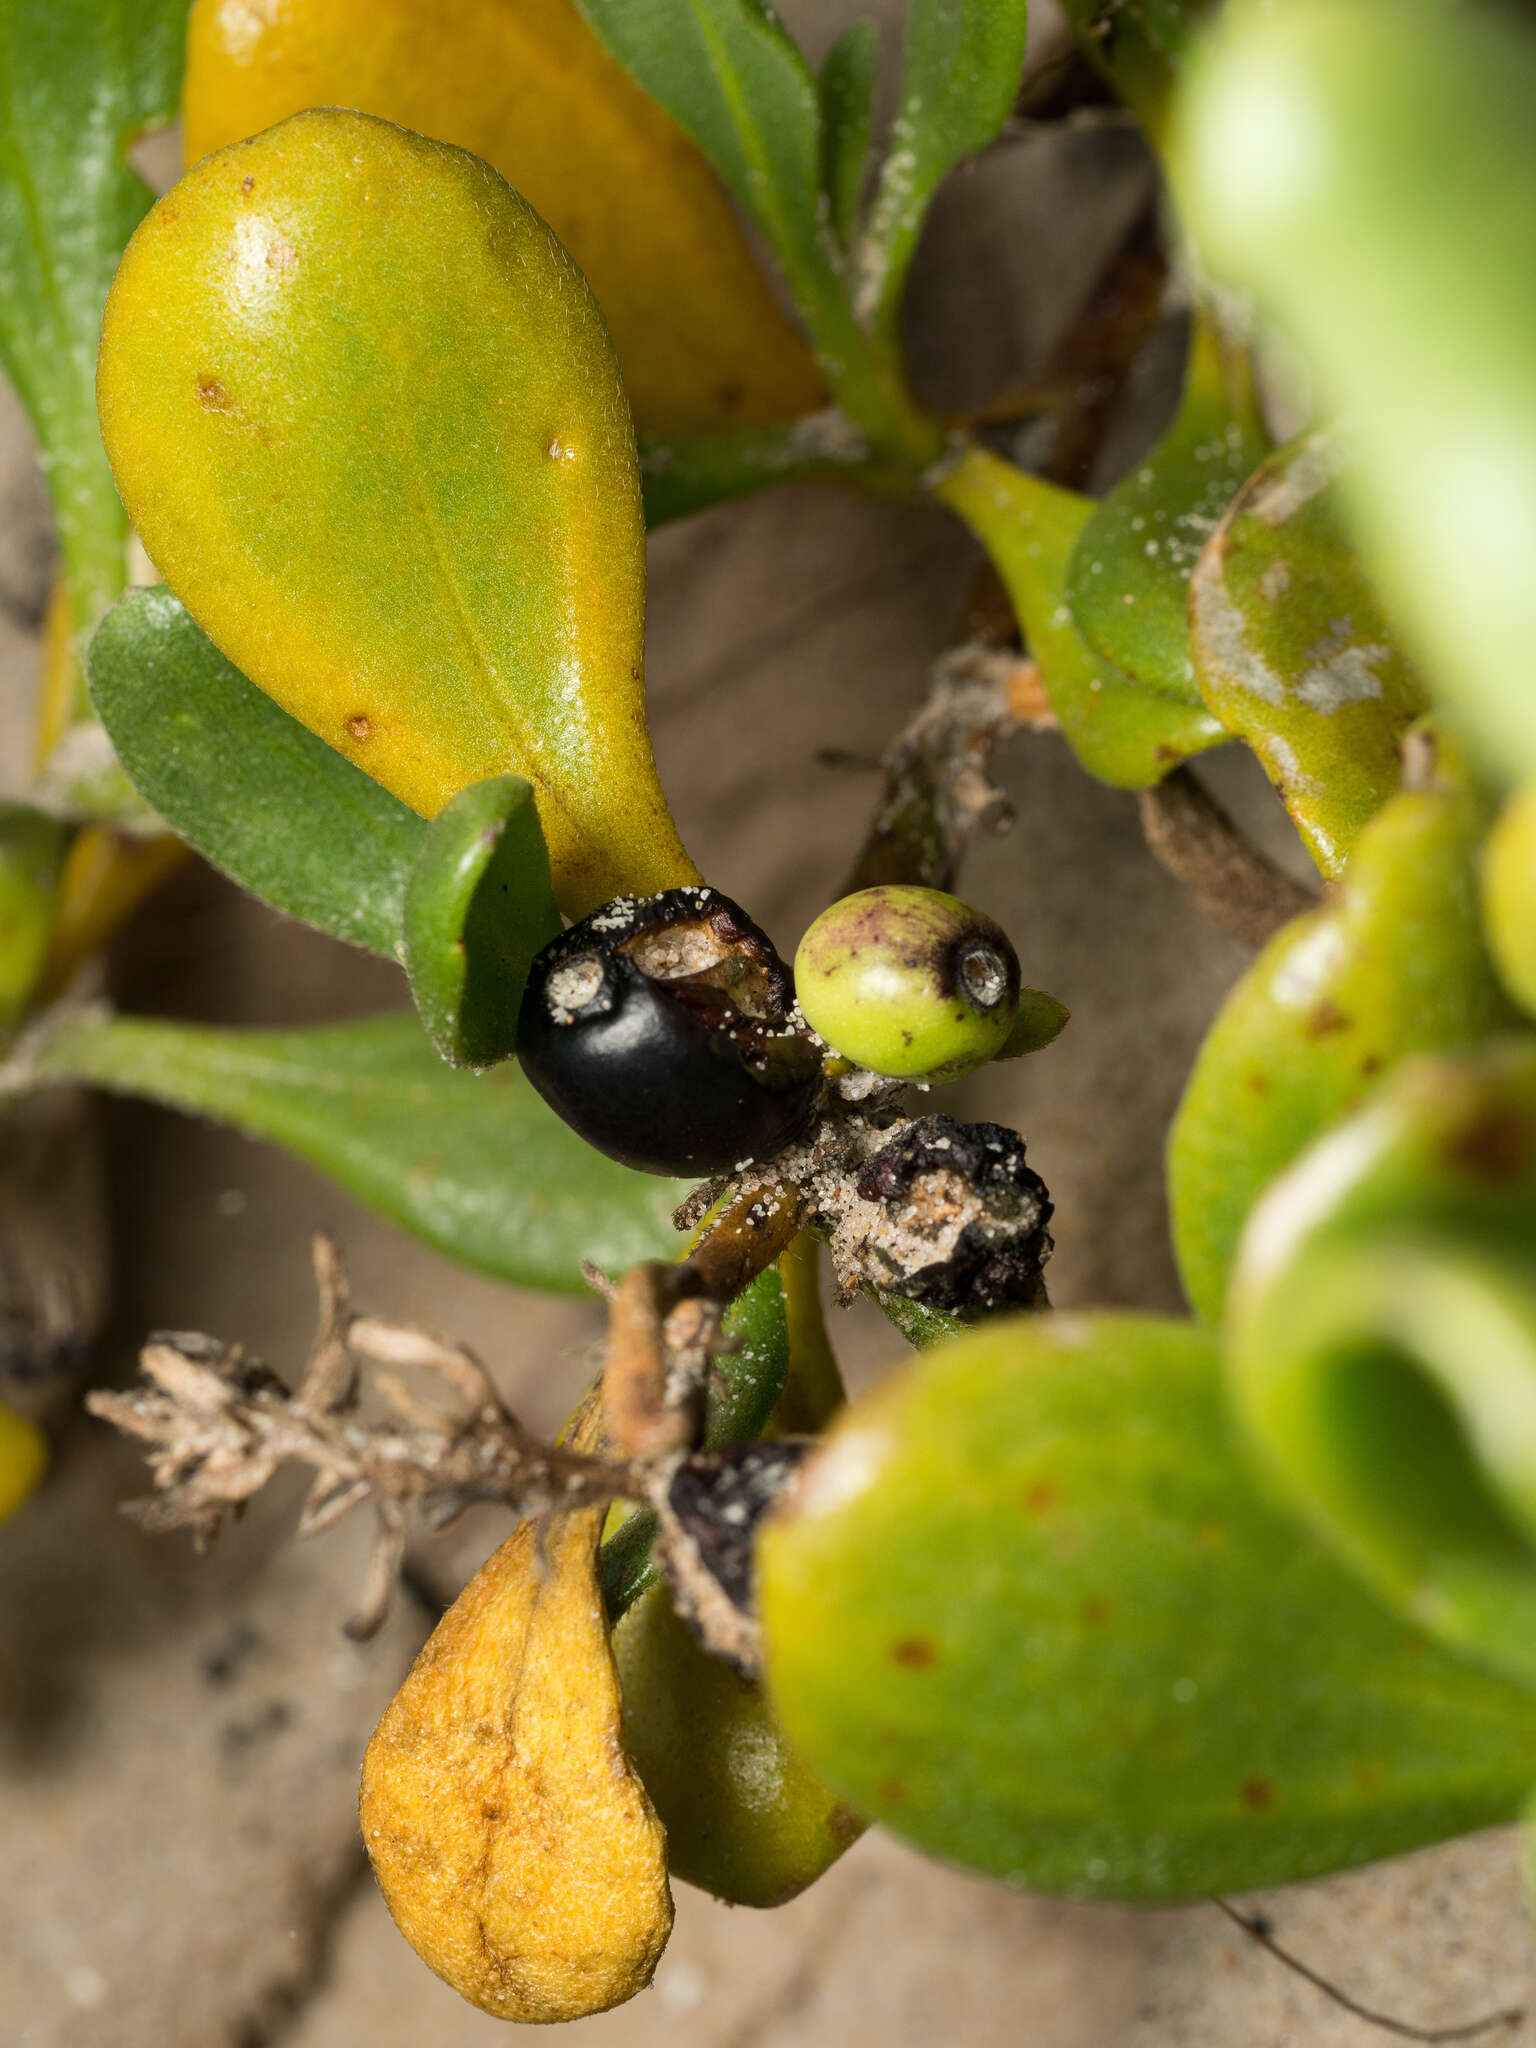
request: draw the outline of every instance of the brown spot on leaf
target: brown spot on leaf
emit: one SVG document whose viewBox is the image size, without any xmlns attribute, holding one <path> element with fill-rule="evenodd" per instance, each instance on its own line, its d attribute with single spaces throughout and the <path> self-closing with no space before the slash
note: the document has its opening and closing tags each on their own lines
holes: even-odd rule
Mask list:
<svg viewBox="0 0 1536 2048">
<path fill-rule="evenodd" d="M 1478 1180 L 1500 1184 L 1512 1182 L 1521 1177 L 1531 1165 L 1533 1132 L 1527 1120 L 1507 1108 L 1493 1108 L 1453 1134 L 1445 1146 L 1448 1162 Z"/>
<path fill-rule="evenodd" d="M 915 1670 L 929 1668 L 936 1661 L 936 1652 L 932 1643 L 924 1639 L 915 1638 L 901 1641 L 895 1645 L 892 1652 L 893 1660 L 901 1667 Z"/>
<path fill-rule="evenodd" d="M 242 178 L 241 188 L 243 192 L 248 193 L 254 190 L 255 180 L 252 175 L 247 175 Z"/>
<path fill-rule="evenodd" d="M 1239 1795 L 1244 1806 L 1253 1811 L 1266 1811 L 1273 1805 L 1275 1797 L 1274 1787 L 1267 1779 L 1252 1776 L 1241 1785 Z"/>
<path fill-rule="evenodd" d="M 904 1803 L 907 1797 L 907 1790 L 903 1782 L 898 1779 L 891 1778 L 884 1781 L 879 1788 L 878 1797 L 883 1804 L 898 1805 Z"/>
<path fill-rule="evenodd" d="M 1352 1019 L 1330 1000 L 1325 998 L 1313 1007 L 1306 1020 L 1304 1027 L 1307 1037 L 1315 1039 L 1337 1034 L 1352 1029 Z"/>
<path fill-rule="evenodd" d="M 1102 1597 L 1089 1597 L 1080 1603 L 1080 1617 L 1084 1625 L 1090 1627 L 1103 1626 L 1108 1620 L 1112 1611 L 1110 1603 Z"/>
<path fill-rule="evenodd" d="M 743 385 L 737 382 L 727 382 L 716 387 L 715 397 L 723 409 L 733 411 L 741 405 L 745 397 L 745 390 Z"/>
<path fill-rule="evenodd" d="M 348 734 L 356 741 L 363 742 L 371 737 L 373 729 L 371 719 L 363 712 L 348 717 L 345 723 Z"/>
<path fill-rule="evenodd" d="M 211 372 L 201 372 L 196 379 L 196 387 L 199 400 L 205 409 L 212 412 L 226 412 L 230 409 L 227 393 L 224 386 Z"/>
<path fill-rule="evenodd" d="M 1378 1762 L 1366 1761 L 1356 1765 L 1353 1773 L 1356 1783 L 1366 1792 L 1374 1791 L 1379 1785 L 1382 1775 L 1382 1767 Z"/>
<path fill-rule="evenodd" d="M 1024 1496 L 1025 1511 L 1032 1516 L 1042 1516 L 1052 1511 L 1058 1503 L 1058 1494 L 1056 1488 L 1048 1482 L 1040 1481 L 1028 1488 Z"/>
<path fill-rule="evenodd" d="M 1381 1056 L 1376 1054 L 1368 1054 L 1360 1061 L 1360 1073 L 1366 1077 L 1372 1077 L 1381 1070 L 1383 1063 Z"/>
<path fill-rule="evenodd" d="M 1270 1082 L 1267 1075 L 1257 1070 L 1251 1070 L 1247 1076 L 1247 1086 L 1251 1092 L 1261 1097 L 1267 1095 L 1270 1091 Z"/>
</svg>

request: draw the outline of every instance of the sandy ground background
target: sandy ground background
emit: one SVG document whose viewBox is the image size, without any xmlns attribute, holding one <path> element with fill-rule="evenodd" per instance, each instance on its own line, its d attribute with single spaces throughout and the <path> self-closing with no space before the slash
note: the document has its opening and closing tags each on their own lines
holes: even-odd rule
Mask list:
<svg viewBox="0 0 1536 2048">
<path fill-rule="evenodd" d="M 408 1593 L 378 1641 L 359 1651 L 339 1634 L 361 1574 L 362 1528 L 294 1547 L 295 1489 L 278 1486 L 206 1561 L 124 1524 L 115 1503 L 141 1488 L 135 1455 L 66 1402 L 54 1417 L 57 1457 L 49 1483 L 0 1538 L 0 2048 L 469 2048 L 505 2035 L 434 1980 L 394 1934 L 366 1872 L 354 1823 L 355 1776 L 366 1735 L 431 1622 Z M 1380 2037 L 1256 1951 L 1209 1907 L 1163 1912 L 1084 1907 L 1008 1893 L 870 1834 L 807 1896 L 775 1914 L 732 1911 L 679 1886 L 677 1930 L 652 1992 L 565 2037 L 600 2048 L 908 2048 L 961 2048 L 1353 2048 Z M 920 700 L 927 665 L 953 637 L 978 565 L 967 537 L 941 516 L 794 487 L 666 531 L 654 540 L 649 660 L 656 750 L 685 838 L 713 882 L 744 899 L 787 949 L 836 887 L 855 849 L 874 784 L 817 762 L 822 748 L 871 757 Z M 1058 1200 L 1057 1301 L 1177 1308 L 1160 1188 L 1161 1137 L 1201 1031 L 1248 956 L 1205 922 L 1144 852 L 1131 801 L 1088 782 L 1053 737 L 1015 743 L 1001 764 L 1019 822 L 973 858 L 965 889 L 1009 925 L 1032 980 L 1068 1002 L 1074 1021 L 1056 1048 L 953 1091 L 957 1111 L 1016 1123 Z M 122 1381 L 149 1327 L 205 1328 L 293 1369 L 312 1330 L 308 1238 L 325 1227 L 344 1243 L 360 1303 L 450 1331 L 478 1348 L 531 1424 L 553 1426 L 586 1376 L 599 1322 L 592 1303 L 527 1295 L 465 1274 L 404 1238 L 286 1157 L 144 1106 L 101 1105 L 115 1244 L 116 1304 L 95 1376 Z M 916 296 L 914 342 L 925 373 L 959 405 L 1041 358 L 1108 245 L 1141 203 L 1149 171 L 1124 129 L 1088 124 L 1053 140 L 1025 133 L 957 180 L 938 211 Z M 1361 1999 L 1427 2024 L 1531 1999 L 1531 1948 L 1510 1833 L 1497 1833 L 1265 1900 L 1278 1936 Z M 125 935 L 112 970 L 124 1006 L 180 1016 L 276 1025 L 366 1012 L 404 999 L 395 971 L 283 922 L 193 867 Z M 47 512 L 22 421 L 0 402 L 0 759 L 15 760 L 50 567 Z M 506 1530 L 489 1512 L 412 1560 L 417 1585 L 448 1595 Z M 1205 772 L 1261 838 L 1294 859 L 1284 823 L 1242 758 L 1217 757 Z M 898 1359 L 903 1348 L 880 1319 L 855 1310 L 834 1329 L 856 1384 Z M 1140 379 L 1118 443 L 1126 460 L 1172 401 L 1173 346 Z M 854 10 L 802 0 L 783 10 L 814 49 Z M 1533 2023 L 1487 2038 L 1536 2044 Z"/>
</svg>

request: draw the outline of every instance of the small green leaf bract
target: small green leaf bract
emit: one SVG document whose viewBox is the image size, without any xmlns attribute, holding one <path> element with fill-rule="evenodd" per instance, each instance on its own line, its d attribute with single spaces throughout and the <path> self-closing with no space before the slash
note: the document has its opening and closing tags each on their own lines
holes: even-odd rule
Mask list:
<svg viewBox="0 0 1536 2048">
<path fill-rule="evenodd" d="M 894 339 L 901 295 L 927 209 L 941 181 L 960 162 L 993 141 L 1012 110 L 1023 68 L 1027 21 L 1027 0 L 913 0 L 905 28 L 901 99 L 860 253 L 856 305 L 861 318 L 886 340 Z"/>
<path fill-rule="evenodd" d="M 1225 1415 L 1215 1338 L 1188 1325 L 1131 1315 L 1013 1315 L 923 1353 L 844 1412 L 757 1543 L 770 1701 L 793 1747 L 860 1810 L 930 1852 L 1019 1884 L 1100 1897 L 1169 1901 L 1291 1880 L 1387 1855 L 1514 1815 L 1536 1771 L 1536 1699 L 1445 1654 L 1385 1611 L 1311 1537 L 1265 1499 L 1237 1455 Z"/>
<path fill-rule="evenodd" d="M 705 1448 L 715 1450 L 761 1437 L 784 1388 L 790 1361 L 790 1332 L 778 1267 L 769 1267 L 727 1309 L 723 1326 L 737 1348 L 721 1352 L 708 1398 Z M 599 1575 L 610 1619 L 617 1620 L 660 1575 L 651 1558 L 658 1523 L 654 1511 L 645 1507 L 630 1514 L 602 1547 L 599 1557 Z"/>
<path fill-rule="evenodd" d="M 441 1055 L 452 1064 L 484 1068 L 515 1051 L 520 1000 L 533 958 L 562 930 L 532 786 L 524 777 L 509 774 L 490 778 L 461 790 L 431 821 L 404 897 L 402 953 L 418 1011 Z"/>
<path fill-rule="evenodd" d="M 93 638 L 88 657 L 90 688 L 100 716 L 132 782 L 164 821 L 222 872 L 278 910 L 387 958 L 397 958 L 407 879 L 428 830 L 423 820 L 274 703 L 228 662 L 168 590 L 160 587 L 130 591 L 111 611 Z"/>
<path fill-rule="evenodd" d="M 871 133 L 873 98 L 878 58 L 878 34 L 872 21 L 857 21 L 844 31 L 828 51 L 818 77 L 821 124 L 821 176 L 832 230 L 845 250 L 850 249 L 856 236 Z"/>
<path fill-rule="evenodd" d="M 546 1105 L 512 1065 L 478 1077 L 443 1064 L 411 1011 L 338 1025 L 290 1031 L 225 1030 L 88 1014 L 67 1019 L 39 1050 L 29 1072 L 37 1081 L 78 1080 L 212 1117 L 293 1152 L 370 1206 L 452 1259 L 515 1284 L 574 1294 L 585 1291 L 584 1261 L 617 1273 L 639 1260 L 676 1256 L 678 1240 L 669 1218 L 684 1186 L 617 1166 L 585 1144 Z"/>
</svg>

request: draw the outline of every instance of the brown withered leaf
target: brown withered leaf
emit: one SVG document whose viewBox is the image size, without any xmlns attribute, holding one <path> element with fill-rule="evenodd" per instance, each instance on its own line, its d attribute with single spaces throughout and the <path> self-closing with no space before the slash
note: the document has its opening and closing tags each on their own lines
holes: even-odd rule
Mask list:
<svg viewBox="0 0 1536 2048">
<path fill-rule="evenodd" d="M 360 1810 L 365 1842 L 390 1912 L 423 1961 L 472 2004 L 504 2020 L 545 2023 L 572 2019 L 614 2007 L 648 1985 L 673 1923 L 663 1829 L 624 1752 L 620 1736 L 620 1694 L 594 1565 L 604 1508 L 551 1515 L 542 1528 L 526 1520 L 471 1582 L 434 1632 L 373 1736 L 365 1759 Z"/>
</svg>

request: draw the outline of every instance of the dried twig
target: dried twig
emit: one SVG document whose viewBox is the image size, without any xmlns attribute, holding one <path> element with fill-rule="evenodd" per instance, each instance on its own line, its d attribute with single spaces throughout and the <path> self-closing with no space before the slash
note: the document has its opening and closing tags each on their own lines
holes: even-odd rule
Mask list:
<svg viewBox="0 0 1536 2048">
<path fill-rule="evenodd" d="M 506 1408 L 482 1364 L 467 1350 L 419 1330 L 352 1313 L 336 1247 L 321 1239 L 314 1254 L 322 1305 L 317 1338 L 297 1393 L 240 1349 L 194 1333 L 161 1333 L 140 1354 L 146 1385 L 125 1393 L 98 1391 L 86 1397 L 90 1411 L 149 1444 L 156 1494 L 125 1509 L 149 1529 L 187 1528 L 201 1548 L 286 1462 L 305 1464 L 316 1473 L 298 1525 L 304 1537 L 328 1530 L 365 1501 L 374 1506 L 376 1539 L 360 1610 L 348 1627 L 355 1636 L 370 1633 L 381 1623 L 403 1556 L 407 1509 L 413 1506 L 440 1527 L 477 1501 L 502 1501 L 524 1515 L 647 1495 L 645 1475 L 627 1461 L 536 1443 Z M 449 1392 L 455 1406 L 438 1408 L 382 1367 L 424 1372 Z M 374 1366 L 368 1385 L 388 1412 L 382 1423 L 359 1416 L 359 1366 Z"/>
<path fill-rule="evenodd" d="M 1229 934 L 1249 945 L 1260 946 L 1289 919 L 1316 905 L 1317 897 L 1274 865 L 1245 839 L 1223 807 L 1209 794 L 1187 767 L 1179 767 L 1138 798 L 1143 831 L 1150 851 L 1169 872 L 1184 883 L 1207 916 Z"/>
<path fill-rule="evenodd" d="M 934 888 L 952 888 L 968 843 L 977 830 L 1006 831 L 1013 821 L 1012 805 L 986 772 L 996 744 L 1024 722 L 1039 727 L 1055 724 L 1032 664 L 1016 652 L 973 642 L 944 654 L 933 668 L 928 697 L 919 712 L 894 740 L 883 758 L 884 790 L 843 893 L 880 884 L 915 883 Z"/>
</svg>

